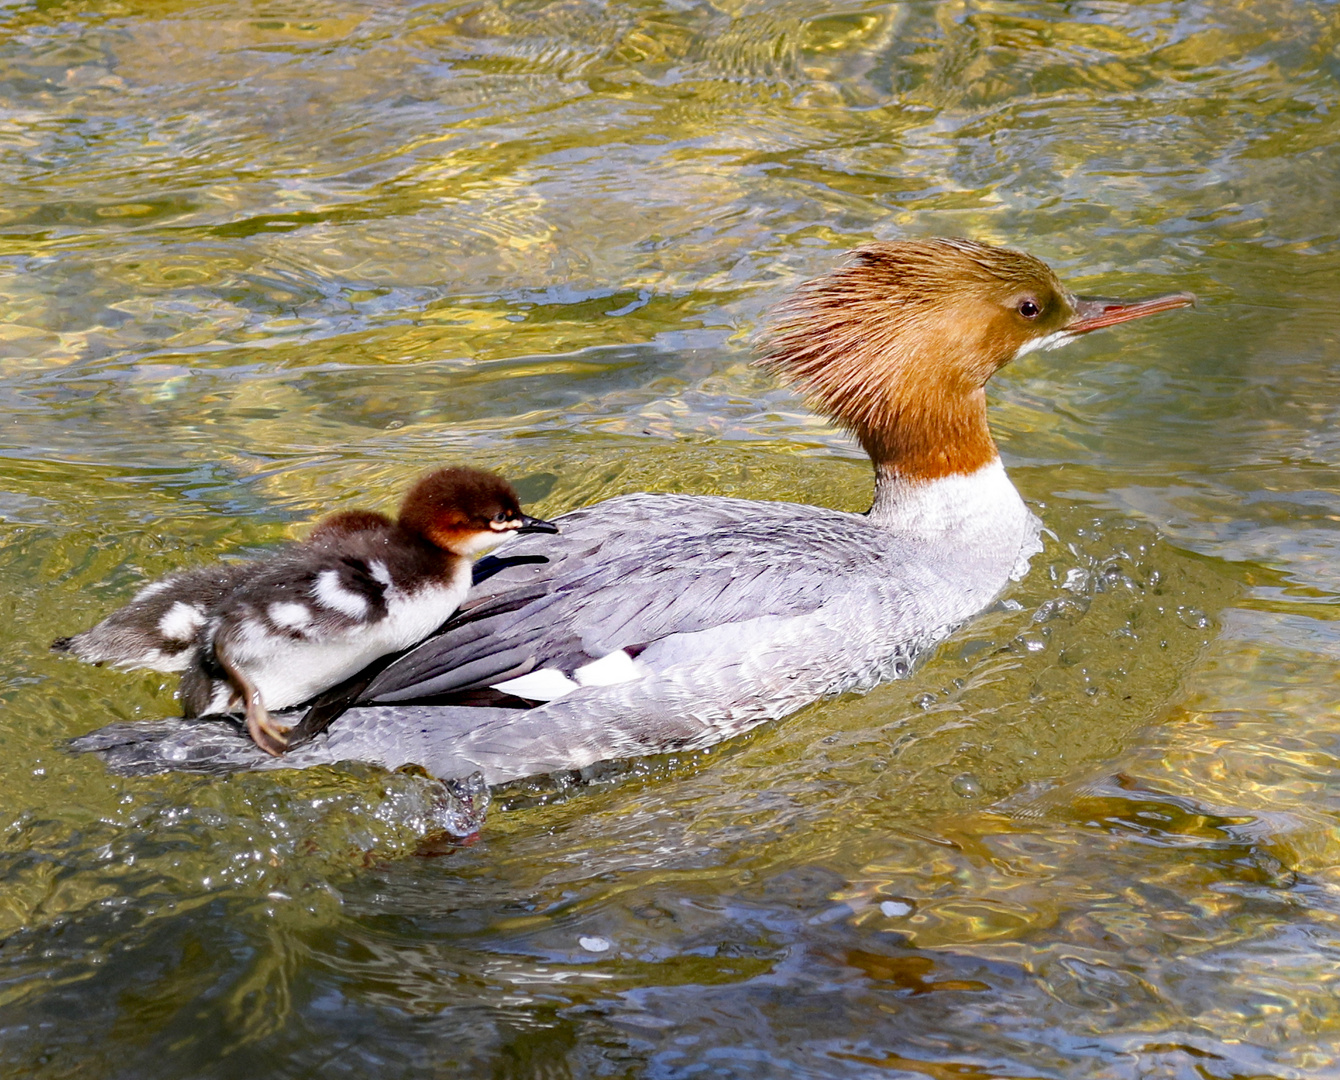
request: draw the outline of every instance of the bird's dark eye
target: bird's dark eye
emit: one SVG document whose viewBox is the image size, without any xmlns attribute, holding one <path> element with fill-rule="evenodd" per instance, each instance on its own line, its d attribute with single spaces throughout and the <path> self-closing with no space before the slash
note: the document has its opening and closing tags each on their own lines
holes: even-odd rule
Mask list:
<svg viewBox="0 0 1340 1080">
<path fill-rule="evenodd" d="M 1041 308 L 1033 299 L 1024 299 L 1018 305 L 1017 311 L 1025 318 L 1030 320 L 1035 318 L 1040 314 Z"/>
<path fill-rule="evenodd" d="M 505 511 L 501 511 L 494 515 L 492 522 L 499 524 L 504 524 L 510 520 L 510 514 Z"/>
</svg>

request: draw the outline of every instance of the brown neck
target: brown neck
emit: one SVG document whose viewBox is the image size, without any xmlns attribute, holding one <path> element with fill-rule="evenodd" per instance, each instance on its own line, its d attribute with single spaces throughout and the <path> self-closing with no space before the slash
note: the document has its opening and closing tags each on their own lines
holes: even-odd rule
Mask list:
<svg viewBox="0 0 1340 1080">
<path fill-rule="evenodd" d="M 910 482 L 935 480 L 946 476 L 972 474 L 998 458 L 998 452 L 988 426 L 985 393 L 982 388 L 963 395 L 903 396 L 887 405 L 878 428 L 861 423 L 849 424 L 875 465 L 878 477 Z"/>
</svg>

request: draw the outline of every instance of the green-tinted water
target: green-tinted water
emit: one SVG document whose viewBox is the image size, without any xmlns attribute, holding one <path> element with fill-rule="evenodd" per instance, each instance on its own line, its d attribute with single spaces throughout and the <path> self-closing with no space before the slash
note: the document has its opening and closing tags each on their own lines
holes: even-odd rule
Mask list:
<svg viewBox="0 0 1340 1080">
<path fill-rule="evenodd" d="M 488 2 L 36 3 L 0 8 L 0 579 L 9 614 L 0 630 L 0 1060 L 10 1076 L 956 1077 L 1331 1077 L 1340 1072 L 1340 622 L 1340 7 L 1297 0 L 1161 3 Z M 174 707 L 164 678 L 83 668 L 44 651 L 168 568 L 287 537 L 329 508 L 387 504 L 426 465 L 463 459 L 506 471 L 543 514 L 644 487 L 858 505 L 869 496 L 868 468 L 853 447 L 748 364 L 748 332 L 791 285 L 866 239 L 945 233 L 1028 247 L 1081 291 L 1118 295 L 1191 288 L 1204 304 L 1024 360 L 997 379 L 993 419 L 1015 479 L 1055 534 L 1027 580 L 901 684 L 816 707 L 707 754 L 647 762 L 571 791 L 549 786 L 504 792 L 479 843 L 438 859 L 411 855 L 433 821 L 426 783 L 362 768 L 264 776 L 118 780 L 62 743 L 113 718 L 165 716 Z"/>
</svg>

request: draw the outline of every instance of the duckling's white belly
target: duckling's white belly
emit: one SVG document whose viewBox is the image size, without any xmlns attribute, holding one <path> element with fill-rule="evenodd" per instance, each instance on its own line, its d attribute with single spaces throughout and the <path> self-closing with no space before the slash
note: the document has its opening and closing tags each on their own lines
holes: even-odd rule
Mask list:
<svg viewBox="0 0 1340 1080">
<path fill-rule="evenodd" d="M 340 628 L 323 627 L 315 619 L 305 627 L 292 627 L 294 612 L 288 621 L 293 633 L 277 633 L 264 621 L 243 616 L 227 632 L 230 658 L 256 686 L 267 709 L 276 710 L 299 704 L 351 677 L 379 657 L 405 649 L 429 636 L 450 617 L 462 601 L 469 584 L 467 563 L 464 574 L 451 583 L 427 585 L 409 594 L 393 587 L 386 590 L 386 613 L 379 619 Z M 222 712 L 234 707 L 230 688 L 220 683 L 215 689 L 210 711 Z"/>
</svg>

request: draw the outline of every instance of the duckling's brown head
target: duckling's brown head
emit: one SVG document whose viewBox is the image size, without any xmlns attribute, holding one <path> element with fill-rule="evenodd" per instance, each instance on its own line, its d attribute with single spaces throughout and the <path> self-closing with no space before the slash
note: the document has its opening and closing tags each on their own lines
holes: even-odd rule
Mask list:
<svg viewBox="0 0 1340 1080">
<path fill-rule="evenodd" d="M 406 494 L 397 523 L 403 528 L 424 537 L 437 546 L 458 555 L 473 555 L 515 533 L 559 531 L 552 523 L 528 516 L 522 512 L 517 495 L 511 484 L 496 474 L 468 467 L 450 467 L 436 470 L 420 478 Z"/>
</svg>

